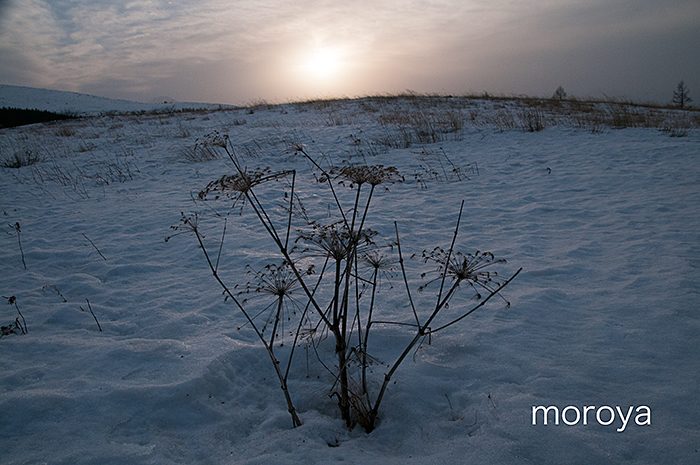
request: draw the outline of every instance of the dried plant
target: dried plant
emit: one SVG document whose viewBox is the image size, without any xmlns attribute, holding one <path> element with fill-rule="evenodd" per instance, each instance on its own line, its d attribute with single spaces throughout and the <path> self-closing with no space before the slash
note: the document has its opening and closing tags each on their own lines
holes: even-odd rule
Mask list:
<svg viewBox="0 0 700 465">
<path fill-rule="evenodd" d="M 519 272 L 505 280 L 489 268 L 505 264 L 488 253 L 465 255 L 453 252 L 462 213 L 461 208 L 452 244 L 447 251 L 437 247 L 423 258 L 435 263 L 438 276 L 430 282 L 441 282 L 436 304 L 427 313 L 414 305 L 405 269 L 397 223 L 395 241 L 385 247 L 377 243 L 377 233 L 366 225 L 376 187 L 402 181 L 402 177 L 396 168 L 379 165 L 346 165 L 325 169 L 298 141 L 288 145 L 291 152 L 309 161 L 315 178 L 327 188 L 341 220 L 326 224 L 308 220 L 305 210 L 298 203 L 297 171 L 274 171 L 269 168 L 250 170 L 243 165 L 226 137 L 216 135 L 215 139 L 232 162 L 236 172 L 211 182 L 199 193 L 199 200 L 234 199 L 234 206 L 240 200 L 272 242 L 270 254 L 279 258 L 259 271 L 247 266 L 251 280 L 235 293 L 239 286 L 226 283 L 218 270 L 226 233 L 225 221 L 217 257 L 211 254 L 205 245 L 198 215 L 183 215 L 180 226 L 173 226 L 174 236 L 186 233 L 194 234 L 212 273 L 223 289 L 226 299 L 233 302 L 266 348 L 283 391 L 294 427 L 301 424 L 293 404 L 287 380 L 296 347 L 303 342 L 313 348 L 319 362 L 332 376 L 331 396 L 337 398 L 340 414 L 349 429 L 358 424 L 370 433 L 375 427 L 382 399 L 394 373 L 420 340 L 455 323 L 482 306 L 501 291 Z M 394 325 L 398 328 L 412 328 L 417 333 L 384 375 L 381 389 L 375 395 L 369 388 L 370 365 L 376 360 L 370 355 L 372 327 L 377 324 Z M 402 270 L 412 323 L 376 320 L 381 275 L 388 276 L 398 264 Z M 470 309 L 460 312 L 440 328 L 432 328 L 432 323 L 463 282 L 468 282 L 481 301 Z M 284 187 L 284 222 L 269 214 L 279 203 L 270 203 L 269 198 L 280 190 L 269 189 L 271 182 L 288 180 Z M 333 360 L 327 360 L 318 348 L 327 337 L 334 343 Z M 340 188 L 353 190 L 354 201 L 345 205 L 338 194 Z M 286 332 L 282 325 L 292 325 L 287 329 L 293 344 L 284 344 Z M 390 257 L 384 250 L 396 247 L 398 259 Z M 294 223 L 298 227 L 296 239 L 290 239 Z M 280 368 L 281 358 L 286 358 L 286 370 Z M 305 212 L 300 219 L 294 212 Z"/>
<path fill-rule="evenodd" d="M 18 306 L 16 296 L 5 297 L 7 296 L 1 296 L 6 299 L 9 305 L 14 305 L 17 311 L 18 315 L 15 319 L 15 321 L 8 325 L 0 327 L 0 337 L 5 336 L 11 334 L 27 334 L 28 332 L 26 321 L 20 310 Z"/>
<path fill-rule="evenodd" d="M 356 184 L 360 186 L 364 184 L 368 184 L 374 187 L 378 185 L 403 181 L 403 178 L 395 167 L 385 167 L 382 165 L 374 165 L 370 166 L 364 165 L 350 165 L 331 170 L 331 174 L 336 175 L 336 179 L 342 179 L 351 181 L 350 189 Z"/>
<path fill-rule="evenodd" d="M 23 251 L 21 240 L 21 230 L 19 222 L 16 222 L 14 225 L 10 224 L 10 228 L 13 228 L 14 232 L 17 236 L 19 249 L 21 254 L 21 258 L 24 268 L 27 269 L 27 267 Z"/>
<path fill-rule="evenodd" d="M 99 332 L 103 331 L 99 322 L 94 312 L 88 299 L 86 299 L 87 304 L 89 313 L 92 315 L 98 327 Z M 78 307 L 82 310 L 81 311 L 85 312 L 86 311 L 82 307 Z"/>
<path fill-rule="evenodd" d="M 478 175 L 478 164 L 474 162 L 462 167 L 456 165 L 450 158 L 442 147 L 436 150 L 423 147 L 420 152 L 415 152 L 420 163 L 421 171 L 416 171 L 414 178 L 425 188 L 425 179 L 441 182 L 445 182 L 469 180 L 469 175 Z"/>
<path fill-rule="evenodd" d="M 481 299 L 481 292 L 485 291 L 490 293 L 498 289 L 504 280 L 494 271 L 484 270 L 494 265 L 507 263 L 505 259 L 496 259 L 491 252 L 477 252 L 473 254 L 463 254 L 459 252 L 451 254 L 439 247 L 435 247 L 431 252 L 423 251 L 422 256 L 425 262 L 435 262 L 438 266 L 433 272 L 439 275 L 420 287 L 418 291 L 423 291 L 428 285 L 441 279 L 442 275 L 446 275 L 449 280 L 457 286 L 462 282 L 467 282 L 474 290 L 476 300 Z M 423 277 L 428 275 L 424 272 Z"/>
<path fill-rule="evenodd" d="M 63 302 L 68 302 L 55 285 L 46 285 L 42 287 L 42 292 L 47 295 L 47 289 L 53 291 L 57 296 L 61 298 Z"/>
<path fill-rule="evenodd" d="M 40 155 L 31 149 L 26 148 L 22 150 L 15 152 L 7 158 L 3 158 L 2 162 L 0 162 L 0 166 L 7 168 L 21 168 L 25 166 L 29 166 L 42 161 L 44 159 Z"/>
<path fill-rule="evenodd" d="M 238 292 L 236 296 L 244 298 L 241 303 L 245 305 L 249 298 L 259 297 L 263 299 L 272 297 L 273 301 L 260 311 L 257 315 L 253 316 L 253 320 L 262 315 L 267 314 L 260 331 L 263 336 L 271 326 L 269 346 L 273 346 L 277 338 L 281 346 L 285 345 L 283 341 L 285 332 L 284 327 L 285 321 L 290 322 L 293 316 L 297 315 L 301 308 L 301 304 L 296 298 L 301 289 L 296 275 L 291 269 L 291 265 L 284 260 L 281 265 L 273 264 L 266 265 L 262 270 L 255 270 L 248 266 L 248 274 L 253 276 L 253 280 L 246 283 L 244 290 Z M 313 274 L 313 265 L 304 270 L 299 272 L 303 275 L 309 276 Z"/>
<path fill-rule="evenodd" d="M 212 274 L 223 289 L 226 299 L 234 302 L 265 347 L 269 356 L 276 373 L 286 400 L 289 412 L 292 418 L 293 427 L 301 426 L 301 421 L 297 414 L 287 387 L 287 378 L 288 374 L 283 374 L 280 368 L 280 363 L 275 352 L 274 339 L 269 343 L 251 316 L 229 286 L 224 282 L 218 272 L 218 257 L 216 263 L 212 260 L 203 241 L 204 237 L 199 229 L 199 223 L 197 215 L 187 216 L 183 214 L 180 225 L 171 227 L 177 233 L 166 238 L 167 241 L 175 236 L 188 233 L 194 234 L 203 252 Z M 224 235 L 222 235 L 221 247 L 223 247 Z M 291 364 L 291 356 L 288 363 Z"/>
</svg>

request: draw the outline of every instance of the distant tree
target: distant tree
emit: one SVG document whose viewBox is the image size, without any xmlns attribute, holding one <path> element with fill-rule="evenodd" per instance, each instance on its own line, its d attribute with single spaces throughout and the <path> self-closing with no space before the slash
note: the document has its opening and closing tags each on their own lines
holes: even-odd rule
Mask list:
<svg viewBox="0 0 700 465">
<path fill-rule="evenodd" d="M 673 94 L 673 98 L 672 102 L 681 108 L 685 108 L 688 103 L 692 102 L 692 100 L 689 96 L 689 90 L 682 79 L 678 84 L 676 89 Z"/>
<path fill-rule="evenodd" d="M 564 100 L 567 98 L 567 94 L 561 85 L 556 90 L 552 97 L 552 99 L 557 100 Z"/>
<path fill-rule="evenodd" d="M 0 128 L 7 128 L 57 120 L 70 119 L 74 117 L 74 116 L 67 114 L 59 114 L 43 110 L 12 108 L 4 107 L 0 109 Z"/>
</svg>

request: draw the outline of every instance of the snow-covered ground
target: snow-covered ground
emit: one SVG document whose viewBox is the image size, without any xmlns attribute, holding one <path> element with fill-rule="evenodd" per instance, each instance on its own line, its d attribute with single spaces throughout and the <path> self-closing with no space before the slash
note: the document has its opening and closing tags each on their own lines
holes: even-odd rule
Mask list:
<svg viewBox="0 0 700 465">
<path fill-rule="evenodd" d="M 111 99 L 82 93 L 38 89 L 28 87 L 0 84 L 0 108 L 10 108 L 33 109 L 55 112 L 83 115 L 97 114 L 107 112 L 136 112 L 158 110 L 172 110 L 228 107 L 225 105 L 202 103 L 178 102 L 163 98 L 151 103 L 143 103 L 126 100 Z"/>
<path fill-rule="evenodd" d="M 0 337 L 0 462 L 8 464 L 166 464 L 170 463 L 255 464 L 354 463 L 518 464 L 699 463 L 700 453 L 700 132 L 694 127 L 682 138 L 651 128 L 608 129 L 548 124 L 542 132 L 525 132 L 504 121 L 503 102 L 477 101 L 456 109 L 448 100 L 424 110 L 408 99 L 365 100 L 169 114 L 107 115 L 0 130 L 1 158 L 32 155 L 38 163 L 0 170 L 0 196 L 4 233 L 0 237 L 0 294 L 15 299 L 29 332 Z M 221 271 L 232 284 L 247 282 L 245 264 L 260 269 L 275 250 L 246 208 L 229 212 L 227 201 L 203 202 L 192 199 L 211 181 L 234 170 L 224 157 L 201 161 L 212 153 L 201 148 L 203 137 L 216 131 L 226 135 L 248 166 L 300 170 L 299 194 L 313 219 L 337 221 L 326 186 L 309 180 L 309 165 L 286 149 L 301 143 L 311 155 L 338 165 L 345 161 L 397 167 L 407 180 L 378 191 L 367 225 L 390 241 L 397 220 L 410 283 L 420 308 L 426 309 L 436 294 L 416 292 L 429 265 L 418 259 L 422 250 L 449 246 L 461 200 L 466 204 L 456 248 L 464 252 L 487 251 L 507 260 L 503 274 L 525 269 L 503 292 L 511 307 L 496 302 L 425 342 L 397 371 L 380 410 L 380 425 L 370 434 L 344 428 L 335 400 L 327 396 L 332 381 L 300 347 L 288 384 L 304 425 L 294 429 L 267 354 L 234 306 L 225 300 L 191 234 L 165 241 L 184 214 L 199 212 L 209 245 L 216 251 L 227 212 L 227 237 L 221 259 Z M 393 149 L 412 137 L 398 127 L 408 114 L 467 114 L 473 123 L 442 133 L 438 142 Z M 377 382 L 413 333 L 388 326 L 374 328 Z M 382 284 L 384 319 L 411 321 L 401 275 L 395 272 Z M 558 425 L 532 421 L 533 406 L 569 408 Z M 0 326 L 11 325 L 19 312 L 5 297 L 0 302 Z M 452 301 L 451 311 L 470 306 L 469 292 Z M 113 110 L 106 100 L 104 108 L 84 107 L 94 114 Z M 341 186 L 338 191 L 349 200 L 353 192 Z M 267 304 L 251 299 L 251 310 Z M 577 410 L 588 420 L 575 422 Z M 461 167 L 461 180 L 450 170 Z"/>
</svg>

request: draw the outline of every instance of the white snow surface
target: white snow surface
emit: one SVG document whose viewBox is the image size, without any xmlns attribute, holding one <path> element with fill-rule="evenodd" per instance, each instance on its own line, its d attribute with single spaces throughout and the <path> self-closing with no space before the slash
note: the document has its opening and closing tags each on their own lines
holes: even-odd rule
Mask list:
<svg viewBox="0 0 700 465">
<path fill-rule="evenodd" d="M 671 137 L 655 129 L 588 130 L 559 125 L 534 133 L 488 126 L 462 128 L 438 143 L 383 149 L 375 142 L 393 129 L 376 121 L 389 104 L 411 110 L 411 102 L 358 100 L 322 105 L 284 105 L 267 108 L 169 114 L 101 115 L 0 131 L 1 157 L 31 152 L 42 160 L 21 168 L 1 168 L 0 187 L 4 234 L 0 235 L 0 294 L 15 297 L 29 332 L 0 337 L 0 462 L 7 464 L 307 464 L 340 462 L 352 464 L 604 464 L 696 463 L 700 462 L 700 134 L 693 128 L 686 137 Z M 184 214 L 199 212 L 210 250 L 218 250 L 225 216 L 229 219 L 219 270 L 231 284 L 246 284 L 246 264 L 256 269 L 280 258 L 247 206 L 231 211 L 231 201 L 193 201 L 209 182 L 234 171 L 225 157 L 194 163 L 188 158 L 203 137 L 215 131 L 226 135 L 250 168 L 299 169 L 297 191 L 313 220 L 337 221 L 327 186 L 313 181 L 309 164 L 286 150 L 298 142 L 321 161 L 395 165 L 407 180 L 378 190 L 366 224 L 379 232 L 378 240 L 391 241 L 397 221 L 410 285 L 423 319 L 435 297 L 435 288 L 418 293 L 422 272 L 431 270 L 419 257 L 422 250 L 450 246 L 461 201 L 465 203 L 456 249 L 464 252 L 489 251 L 508 261 L 500 270 L 509 276 L 522 266 L 523 272 L 502 291 L 511 307 L 497 300 L 421 344 L 396 371 L 379 412 L 380 424 L 371 434 L 345 428 L 330 392 L 332 379 L 300 345 L 290 374 L 289 387 L 304 425 L 294 429 L 266 351 L 230 300 L 226 303 L 193 236 L 184 234 L 165 241 Z M 532 406 L 633 408 L 648 406 L 652 424 L 636 425 L 633 412 L 623 432 L 619 416 L 608 426 L 588 412 L 588 424 L 532 424 Z M 376 357 L 374 390 L 413 333 L 398 326 L 378 325 L 369 351 Z M 412 321 L 401 274 L 396 271 L 382 284 L 381 319 Z M 458 165 L 469 178 L 460 180 L 439 168 L 432 177 L 424 168 L 429 156 Z M 18 315 L 15 306 L 1 299 L 0 325 L 10 325 Z M 461 290 L 448 311 L 457 312 L 474 304 L 467 289 Z M 472 111 L 496 112 L 489 102 L 473 102 Z M 345 203 L 355 195 L 348 186 L 336 187 Z M 85 112 L 106 113 L 115 108 L 86 106 Z M 261 309 L 268 302 L 252 299 L 246 305 Z M 277 194 L 290 186 L 280 181 Z M 103 331 L 89 312 L 88 301 Z"/>
<path fill-rule="evenodd" d="M 112 99 L 81 93 L 31 88 L 29 87 L 0 84 L 0 107 L 30 109 L 81 115 L 90 115 L 108 112 L 120 113 L 131 112 L 213 108 L 230 107 L 226 105 L 206 103 L 178 102 L 164 97 L 155 99 L 150 103 L 143 103 L 119 99 Z"/>
</svg>

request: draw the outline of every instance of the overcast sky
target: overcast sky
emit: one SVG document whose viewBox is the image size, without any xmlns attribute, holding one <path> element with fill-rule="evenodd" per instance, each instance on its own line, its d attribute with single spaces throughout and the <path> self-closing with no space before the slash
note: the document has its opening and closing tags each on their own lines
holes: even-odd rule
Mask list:
<svg viewBox="0 0 700 465">
<path fill-rule="evenodd" d="M 171 0 L 0 0 L 0 83 L 80 92 L 147 102 L 165 96 L 180 101 L 244 104 L 260 99 L 279 102 L 316 97 L 356 96 L 412 90 L 423 93 L 460 94 L 470 93 L 523 94 L 549 97 L 560 84 L 571 95 L 582 97 L 624 97 L 639 101 L 669 102 L 675 85 L 683 78 L 696 102 L 700 103 L 700 0 L 381 0 Z"/>
</svg>

